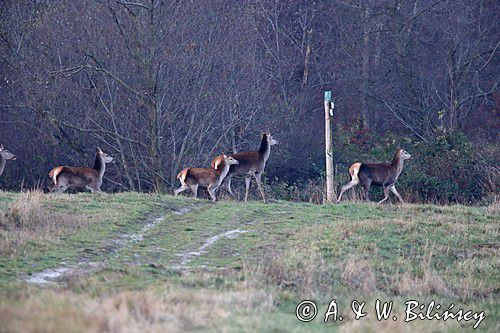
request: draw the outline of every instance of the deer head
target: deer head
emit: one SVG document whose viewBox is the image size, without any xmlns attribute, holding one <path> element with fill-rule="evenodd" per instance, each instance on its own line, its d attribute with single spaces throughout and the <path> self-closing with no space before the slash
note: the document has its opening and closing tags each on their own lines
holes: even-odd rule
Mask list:
<svg viewBox="0 0 500 333">
<path fill-rule="evenodd" d="M 8 150 L 4 149 L 4 145 L 2 143 L 0 146 L 0 155 L 6 160 L 16 160 L 16 156 L 10 152 Z"/>
<path fill-rule="evenodd" d="M 225 155 L 225 153 L 222 153 L 222 155 L 224 159 L 224 163 L 227 165 L 235 165 L 239 164 L 239 161 L 230 156 Z M 216 170 L 218 165 L 218 163 L 216 166 Z"/>
<path fill-rule="evenodd" d="M 266 131 L 268 132 L 264 133 L 267 137 L 268 142 L 270 146 L 278 144 L 278 141 L 272 137 L 272 136 L 270 132 L 271 131 Z"/>
<path fill-rule="evenodd" d="M 401 159 L 406 160 L 411 159 L 412 157 L 408 152 L 401 148 L 399 148 L 398 151 L 399 151 L 399 155 Z"/>
<path fill-rule="evenodd" d="M 96 149 L 96 152 L 100 157 L 104 163 L 110 163 L 114 161 L 114 159 L 110 156 L 102 151 L 98 146 Z"/>
</svg>

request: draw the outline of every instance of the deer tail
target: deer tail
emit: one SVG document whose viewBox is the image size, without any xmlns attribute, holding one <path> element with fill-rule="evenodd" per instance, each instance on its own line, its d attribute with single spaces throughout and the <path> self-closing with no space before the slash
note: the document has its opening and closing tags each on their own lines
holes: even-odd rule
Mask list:
<svg viewBox="0 0 500 333">
<path fill-rule="evenodd" d="M 53 168 L 50 172 L 49 175 L 53 181 L 56 186 L 57 184 L 57 178 L 58 176 L 61 172 L 63 170 L 63 166 Z"/>
<path fill-rule="evenodd" d="M 224 163 L 224 159 L 222 155 L 218 155 L 217 157 L 213 159 L 211 163 L 211 167 L 215 169 L 218 169 L 219 166 Z"/>
<path fill-rule="evenodd" d="M 357 163 L 353 163 L 349 168 L 349 173 L 351 177 L 352 180 L 357 180 L 358 178 L 359 180 L 358 175 L 360 169 L 361 163 L 359 162 L 355 162 Z"/>
<path fill-rule="evenodd" d="M 189 170 L 189 168 L 187 168 L 183 169 L 177 176 L 177 179 L 181 181 L 180 182 L 184 184 Z"/>
</svg>

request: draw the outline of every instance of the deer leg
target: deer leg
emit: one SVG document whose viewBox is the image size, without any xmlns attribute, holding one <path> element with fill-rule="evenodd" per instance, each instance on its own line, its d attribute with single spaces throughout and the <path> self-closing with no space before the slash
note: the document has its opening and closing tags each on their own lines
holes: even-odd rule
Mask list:
<svg viewBox="0 0 500 333">
<path fill-rule="evenodd" d="M 62 177 L 61 176 L 57 185 L 54 185 L 54 187 L 53 191 L 57 193 L 62 193 L 66 191 L 70 186 L 67 183 L 65 178 Z"/>
<path fill-rule="evenodd" d="M 214 187 L 213 189 L 210 185 L 207 188 L 207 190 L 209 194 L 212 199 L 213 202 L 217 201 L 216 200 L 215 191 Z"/>
<path fill-rule="evenodd" d="M 70 187 L 67 185 L 62 185 L 61 187 L 60 185 L 56 191 L 58 193 L 63 193 Z"/>
<path fill-rule="evenodd" d="M 192 193 L 192 197 L 195 198 L 197 198 L 198 189 L 198 185 L 193 185 L 189 186 L 189 187 Z"/>
<path fill-rule="evenodd" d="M 249 192 L 250 185 L 251 181 L 251 177 L 250 176 L 246 176 L 245 179 L 245 188 L 246 186 L 245 192 L 245 196 L 244 201 L 247 201 Z"/>
<path fill-rule="evenodd" d="M 235 197 L 234 193 L 232 192 L 231 185 L 231 178 L 229 177 L 227 181 L 227 188 L 229 193 L 234 197 Z"/>
<path fill-rule="evenodd" d="M 88 186 L 87 184 L 86 188 L 90 190 L 92 193 L 101 192 L 102 192 L 100 188 L 95 186 Z"/>
<path fill-rule="evenodd" d="M 388 188 L 392 191 L 391 192 L 395 194 L 398 199 L 399 199 L 401 203 L 405 203 L 404 202 L 402 198 L 397 191 L 395 187 L 395 184 L 394 184 Z"/>
<path fill-rule="evenodd" d="M 389 188 L 393 185 L 384 185 L 383 189 L 384 191 L 384 199 L 382 199 L 382 200 L 377 203 L 380 204 L 386 201 L 389 197 Z"/>
<path fill-rule="evenodd" d="M 64 181 L 61 179 L 58 184 L 58 185 L 55 186 L 54 191 L 57 193 L 62 193 L 66 191 L 70 186 Z"/>
<path fill-rule="evenodd" d="M 174 196 L 176 196 L 180 193 L 190 188 L 187 185 L 183 184 L 182 183 L 181 187 L 180 187 L 174 191 Z"/>
<path fill-rule="evenodd" d="M 255 174 L 254 172 L 254 176 L 256 180 L 258 188 L 261 194 L 263 200 L 266 204 L 266 200 L 264 191 L 262 187 L 262 182 L 261 177 L 262 173 L 259 173 Z"/>
<path fill-rule="evenodd" d="M 364 184 L 363 185 L 365 190 L 364 197 L 365 201 L 370 201 L 369 195 L 370 185 L 371 187 L 371 182 Z"/>
<path fill-rule="evenodd" d="M 355 186 L 359 184 L 359 180 L 357 179 L 353 179 L 355 180 L 351 180 L 348 184 L 344 185 L 341 189 L 341 191 L 337 200 L 337 202 L 338 204 L 341 200 L 342 196 L 344 193 L 346 191 Z"/>
</svg>

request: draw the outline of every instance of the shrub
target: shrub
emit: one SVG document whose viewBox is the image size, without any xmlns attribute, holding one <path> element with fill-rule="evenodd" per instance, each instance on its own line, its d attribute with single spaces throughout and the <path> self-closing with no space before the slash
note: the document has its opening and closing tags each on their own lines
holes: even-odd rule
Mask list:
<svg viewBox="0 0 500 333">
<path fill-rule="evenodd" d="M 87 223 L 81 216 L 55 212 L 45 203 L 52 198 L 39 191 L 22 192 L 14 202 L 7 204 L 6 208 L 0 211 L 0 254 L 8 253 L 12 255 L 22 249 L 23 245 L 32 240 L 52 241 L 58 239 L 61 235 L 75 230 Z"/>
<path fill-rule="evenodd" d="M 497 162 L 498 147 L 494 145 L 478 148 L 473 146 L 465 135 L 459 132 L 451 134 L 439 133 L 429 142 L 413 141 L 409 138 L 397 138 L 392 132 L 387 132 L 383 135 L 374 135 L 360 129 L 355 125 L 349 128 L 340 128 L 335 132 L 334 141 L 335 185 L 337 189 L 349 181 L 348 168 L 355 161 L 376 162 L 389 162 L 392 158 L 395 150 L 399 144 L 411 153 L 413 158 L 406 163 L 398 182 L 399 193 L 412 202 L 448 203 L 452 202 L 465 204 L 490 203 L 498 196 L 500 169 Z M 324 165 L 323 156 L 321 159 L 311 164 L 309 175 L 318 175 L 310 178 L 291 177 L 286 175 L 270 181 L 270 191 L 276 199 L 321 203 L 324 196 L 324 171 L 312 170 Z M 381 188 L 372 187 L 370 195 L 374 201 L 383 197 Z M 347 197 L 352 197 L 351 193 L 346 193 Z M 360 192 L 360 187 L 353 192 Z"/>
<path fill-rule="evenodd" d="M 400 186 L 405 188 L 412 192 L 415 199 L 419 201 L 444 203 L 457 202 L 466 204 L 477 203 L 494 191 L 498 184 L 491 184 L 499 181 L 491 179 L 491 173 L 498 173 L 498 169 L 493 161 L 485 154 L 478 153 L 462 133 L 444 134 L 437 137 L 431 143 L 419 143 L 413 146 L 411 152 L 414 157 L 407 165 L 406 169 L 400 179 Z M 488 182 L 490 186 L 484 186 Z"/>
</svg>

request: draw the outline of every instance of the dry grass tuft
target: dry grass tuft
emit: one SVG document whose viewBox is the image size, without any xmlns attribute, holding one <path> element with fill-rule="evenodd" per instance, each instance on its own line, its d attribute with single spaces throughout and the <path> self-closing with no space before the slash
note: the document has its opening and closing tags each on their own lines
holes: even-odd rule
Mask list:
<svg viewBox="0 0 500 333">
<path fill-rule="evenodd" d="M 271 307 L 272 301 L 265 292 L 244 286 L 231 291 L 210 290 L 204 289 L 190 290 L 171 285 L 166 285 L 157 290 L 150 289 L 146 291 L 123 291 L 117 294 L 97 299 L 67 291 L 43 291 L 20 299 L 16 307 L 0 301 L 0 319 L 3 329 L 9 332 L 33 332 L 58 331 L 62 328 L 75 332 L 179 332 L 214 327 L 223 320 L 228 318 L 236 313 L 250 310 L 265 311 Z"/>
<path fill-rule="evenodd" d="M 140 330 L 146 329 L 150 332 L 151 328 L 160 331 L 164 329 L 179 330 L 200 328 L 213 325 L 227 318 L 236 311 L 258 307 L 270 307 L 271 303 L 267 301 L 267 296 L 263 292 L 252 289 L 246 289 L 234 291 L 202 290 L 189 290 L 177 288 L 169 288 L 164 292 L 158 294 L 151 292 L 142 293 L 136 292 L 123 292 L 102 302 L 102 307 L 105 312 L 113 315 L 107 317 L 113 319 L 107 321 L 107 329 L 111 331 L 119 331 L 127 327 L 134 327 Z"/>
<path fill-rule="evenodd" d="M 7 204 L 4 210 L 0 211 L 0 254 L 4 254 L 15 255 L 20 249 L 25 244 L 29 241 L 54 241 L 64 234 L 75 230 L 88 223 L 80 216 L 56 212 L 47 204 L 52 196 L 48 196 L 39 191 L 22 192 L 15 201 Z"/>
<path fill-rule="evenodd" d="M 488 204 L 487 211 L 489 213 L 495 215 L 500 215 L 500 197 L 499 195 L 495 195 L 493 198 L 493 199 L 489 206 Z"/>
<path fill-rule="evenodd" d="M 394 290 L 395 294 L 400 295 L 425 296 L 426 295 L 440 295 L 453 296 L 451 291 L 447 287 L 444 281 L 433 268 L 431 263 L 432 263 L 433 252 L 426 245 L 425 253 L 420 262 L 420 267 L 421 274 L 417 275 L 409 270 L 405 270 L 404 272 L 393 277 L 391 285 L 394 286 Z"/>
<path fill-rule="evenodd" d="M 343 272 L 342 277 L 352 290 L 360 291 L 367 294 L 371 292 L 376 290 L 376 277 L 373 269 L 369 261 L 363 258 L 360 258 L 356 256 L 351 256 L 347 261 Z"/>
<path fill-rule="evenodd" d="M 275 250 L 270 250 L 266 256 L 261 259 L 258 263 L 246 265 L 244 270 L 248 280 L 258 285 L 266 287 L 271 286 L 283 290 L 290 290 L 300 294 L 309 296 L 320 295 L 326 291 L 330 291 L 333 281 L 331 268 L 325 261 L 321 255 L 309 248 L 305 247 L 303 248 L 295 248 L 291 251 L 285 253 Z"/>
<path fill-rule="evenodd" d="M 104 322 L 97 313 L 92 314 L 92 308 L 95 308 L 95 304 L 82 296 L 67 292 L 57 291 L 43 291 L 45 292 L 24 295 L 17 299 L 15 305 L 5 302 L 0 301 L 0 320 L 2 323 L 2 327 L 1 331 L 10 332 L 54 332 L 62 330 L 69 330 L 72 332 L 98 332 L 100 327 L 104 327 Z"/>
</svg>

